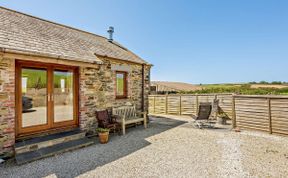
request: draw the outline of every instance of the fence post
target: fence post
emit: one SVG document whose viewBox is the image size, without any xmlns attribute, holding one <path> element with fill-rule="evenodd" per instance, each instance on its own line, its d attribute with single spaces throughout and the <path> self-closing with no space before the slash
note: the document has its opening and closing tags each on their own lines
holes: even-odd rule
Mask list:
<svg viewBox="0 0 288 178">
<path fill-rule="evenodd" d="M 272 124 L 271 109 L 271 99 L 269 98 L 267 98 L 268 113 L 268 117 L 269 127 L 269 133 L 272 134 Z"/>
<path fill-rule="evenodd" d="M 233 93 L 232 98 L 232 124 L 233 128 L 236 128 L 237 124 L 236 123 L 236 111 L 235 106 L 236 108 L 235 103 L 235 96 Z"/>
<path fill-rule="evenodd" d="M 196 116 L 198 114 L 199 110 L 199 101 L 198 94 L 196 94 Z"/>
<path fill-rule="evenodd" d="M 179 103 L 179 114 L 182 115 L 182 110 L 181 112 L 182 108 L 182 97 L 180 93 L 179 100 L 180 100 Z"/>
<path fill-rule="evenodd" d="M 166 94 L 165 105 L 165 112 L 167 116 L 168 113 L 168 94 Z"/>
<path fill-rule="evenodd" d="M 154 97 L 154 114 L 156 114 L 155 111 L 155 102 L 156 104 L 155 99 L 155 95 Z"/>
<path fill-rule="evenodd" d="M 219 110 L 219 102 L 217 102 L 217 95 L 216 93 L 214 96 L 213 108 L 214 106 L 215 108 L 216 102 L 217 104 L 216 109 L 214 108 L 215 115 L 215 117 L 214 115 L 215 119 L 217 119 Z"/>
</svg>

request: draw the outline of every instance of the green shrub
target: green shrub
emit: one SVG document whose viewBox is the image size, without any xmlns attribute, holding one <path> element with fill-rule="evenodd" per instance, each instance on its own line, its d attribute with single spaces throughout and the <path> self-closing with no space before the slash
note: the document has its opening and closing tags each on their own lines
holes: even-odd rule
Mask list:
<svg viewBox="0 0 288 178">
<path fill-rule="evenodd" d="M 271 84 L 282 84 L 282 82 L 280 81 L 275 81 L 271 82 Z"/>
<path fill-rule="evenodd" d="M 269 84 L 269 82 L 264 81 L 260 81 L 259 84 Z"/>
<path fill-rule="evenodd" d="M 95 130 L 99 133 L 105 133 L 110 131 L 110 129 L 106 128 L 100 128 L 100 127 Z"/>
</svg>

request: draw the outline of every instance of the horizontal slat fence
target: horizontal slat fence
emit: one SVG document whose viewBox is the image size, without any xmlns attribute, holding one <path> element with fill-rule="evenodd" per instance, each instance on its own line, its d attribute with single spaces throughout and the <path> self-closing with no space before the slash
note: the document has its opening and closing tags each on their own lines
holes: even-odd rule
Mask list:
<svg viewBox="0 0 288 178">
<path fill-rule="evenodd" d="M 192 114 L 196 115 L 197 108 L 196 104 L 197 106 L 196 96 L 195 96 L 183 95 L 185 96 L 181 96 L 181 114 L 184 115 L 192 115 Z"/>
<path fill-rule="evenodd" d="M 168 114 L 177 115 L 181 115 L 180 111 L 180 107 L 181 103 L 180 105 L 181 100 L 181 96 L 171 96 L 166 98 L 167 100 L 167 112 Z"/>
<path fill-rule="evenodd" d="M 199 104 L 199 103 L 204 102 L 213 102 L 215 98 L 216 99 L 219 99 L 219 104 L 220 108 L 232 118 L 232 95 L 230 94 L 225 94 L 217 95 L 208 94 L 204 95 L 150 95 L 149 98 L 149 113 L 152 114 L 161 114 L 182 115 L 196 115 Z"/>
<path fill-rule="evenodd" d="M 166 105 L 165 107 L 166 102 L 165 98 L 161 97 L 155 97 L 154 100 L 155 106 L 154 104 L 155 109 L 154 109 L 156 114 L 166 114 Z"/>
<path fill-rule="evenodd" d="M 219 103 L 219 109 L 225 113 L 228 117 L 232 119 L 233 123 L 233 127 L 240 127 L 238 128 L 257 130 L 271 133 L 283 134 L 288 135 L 288 97 L 284 96 L 265 96 L 243 95 L 219 94 L 215 95 L 213 94 L 208 94 L 204 95 L 149 95 L 149 113 L 152 114 L 187 115 L 196 115 L 199 103 L 204 102 L 211 102 L 215 99 L 218 99 Z"/>
<path fill-rule="evenodd" d="M 268 133 L 269 129 L 268 108 L 268 104 L 267 99 L 263 98 L 252 98 L 254 99 L 248 98 L 237 98 L 236 96 L 235 101 L 235 105 L 236 121 L 236 125 L 241 128 L 254 129 L 256 130 L 267 131 Z"/>
<path fill-rule="evenodd" d="M 251 96 L 247 95 L 245 96 L 241 95 L 233 96 L 235 103 L 235 114 L 236 126 L 242 128 L 257 130 L 263 131 L 271 133 L 282 134 L 288 135 L 288 97 L 284 96 Z"/>
<path fill-rule="evenodd" d="M 285 134 L 287 134 L 288 132 L 288 99 L 273 99 L 275 100 L 271 100 L 271 108 L 272 126 L 272 131 L 276 133 Z"/>
<path fill-rule="evenodd" d="M 219 108 L 230 118 L 234 117 L 233 116 L 232 107 L 233 102 L 232 104 L 233 100 L 232 102 L 232 95 L 217 95 L 217 99 L 219 100 Z"/>
</svg>

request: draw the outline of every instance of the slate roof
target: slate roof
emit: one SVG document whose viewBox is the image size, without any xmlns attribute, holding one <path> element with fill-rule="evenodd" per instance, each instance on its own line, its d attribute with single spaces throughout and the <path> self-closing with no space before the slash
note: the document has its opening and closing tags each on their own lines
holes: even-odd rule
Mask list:
<svg viewBox="0 0 288 178">
<path fill-rule="evenodd" d="M 105 56 L 122 60 L 143 64 L 143 63 L 148 64 L 148 63 L 130 51 L 114 41 L 110 43 L 107 38 L 70 27 L 45 20 L 5 8 L 0 6 L 0 50 L 36 55 L 52 57 L 56 57 L 61 59 L 74 60 L 95 63 L 101 63 L 101 60 L 96 56 Z"/>
</svg>

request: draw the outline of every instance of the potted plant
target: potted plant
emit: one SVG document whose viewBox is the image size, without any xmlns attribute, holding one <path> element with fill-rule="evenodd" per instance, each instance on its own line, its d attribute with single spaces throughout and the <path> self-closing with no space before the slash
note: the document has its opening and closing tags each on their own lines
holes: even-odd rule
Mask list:
<svg viewBox="0 0 288 178">
<path fill-rule="evenodd" d="M 110 129 L 104 128 L 97 128 L 96 130 L 98 133 L 100 143 L 103 144 L 107 143 L 109 139 L 109 133 Z"/>
</svg>

